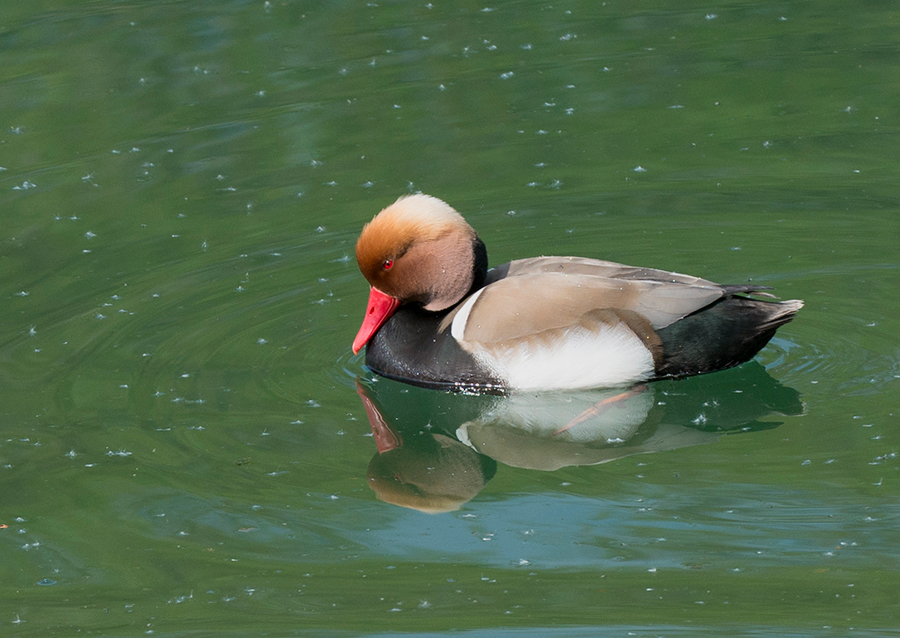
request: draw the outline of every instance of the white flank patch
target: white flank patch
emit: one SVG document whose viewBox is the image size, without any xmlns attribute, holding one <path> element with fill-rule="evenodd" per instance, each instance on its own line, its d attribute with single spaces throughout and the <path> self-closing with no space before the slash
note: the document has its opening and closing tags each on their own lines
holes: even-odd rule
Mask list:
<svg viewBox="0 0 900 638">
<path fill-rule="evenodd" d="M 621 324 L 612 326 L 602 325 L 599 330 L 589 330 L 580 326 L 561 331 L 552 339 L 535 338 L 518 340 L 512 344 L 485 344 L 461 342 L 462 346 L 503 380 L 510 389 L 537 391 L 568 390 L 619 386 L 645 380 L 653 375 L 654 365 L 651 353 L 627 326 Z M 470 308 L 463 307 L 453 322 L 453 336 L 459 340 L 456 331 L 457 323 Z"/>
<path fill-rule="evenodd" d="M 459 342 L 463 342 L 463 337 L 470 313 L 475 303 L 485 288 L 481 288 L 466 301 L 457 313 L 451 324 L 451 336 Z"/>
</svg>

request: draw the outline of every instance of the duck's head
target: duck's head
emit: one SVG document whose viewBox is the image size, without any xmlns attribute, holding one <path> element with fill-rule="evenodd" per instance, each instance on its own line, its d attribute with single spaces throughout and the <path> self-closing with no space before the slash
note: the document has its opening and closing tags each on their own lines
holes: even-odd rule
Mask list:
<svg viewBox="0 0 900 638">
<path fill-rule="evenodd" d="M 474 231 L 458 212 L 443 201 L 425 194 L 417 194 L 402 197 L 379 213 L 364 227 L 356 245 L 356 254 L 360 271 L 372 287 L 363 323 L 353 343 L 353 352 L 357 353 L 402 303 L 418 303 L 427 310 L 437 312 L 450 308 L 462 300 L 473 287 L 482 284 L 487 263 L 484 247 Z"/>
</svg>

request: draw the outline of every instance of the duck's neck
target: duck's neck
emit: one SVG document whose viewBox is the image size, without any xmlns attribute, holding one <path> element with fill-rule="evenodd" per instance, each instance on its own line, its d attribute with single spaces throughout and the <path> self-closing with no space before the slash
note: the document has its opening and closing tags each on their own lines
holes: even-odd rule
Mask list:
<svg viewBox="0 0 900 638">
<path fill-rule="evenodd" d="M 473 281 L 472 286 L 463 298 L 464 299 L 478 290 L 484 287 L 488 268 L 488 257 L 486 248 L 483 242 L 476 235 L 473 246 L 474 259 L 473 260 Z"/>
</svg>

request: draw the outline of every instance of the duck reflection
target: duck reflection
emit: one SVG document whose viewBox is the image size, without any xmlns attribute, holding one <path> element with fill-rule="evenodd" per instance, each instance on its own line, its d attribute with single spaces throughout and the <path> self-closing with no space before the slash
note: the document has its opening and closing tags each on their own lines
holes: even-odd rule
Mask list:
<svg viewBox="0 0 900 638">
<path fill-rule="evenodd" d="M 653 453 L 712 442 L 724 434 L 774 428 L 781 423 L 759 420 L 774 415 L 797 415 L 804 410 L 798 393 L 776 381 L 755 361 L 725 373 L 635 386 L 629 389 L 598 390 L 569 393 L 514 394 L 507 396 L 471 396 L 436 392 L 382 380 L 356 384 L 373 432 L 377 453 L 370 462 L 367 475 L 369 485 L 382 501 L 431 513 L 453 511 L 475 496 L 495 474 L 498 462 L 513 467 L 549 471 L 568 466 L 601 464 L 635 454 Z"/>
</svg>

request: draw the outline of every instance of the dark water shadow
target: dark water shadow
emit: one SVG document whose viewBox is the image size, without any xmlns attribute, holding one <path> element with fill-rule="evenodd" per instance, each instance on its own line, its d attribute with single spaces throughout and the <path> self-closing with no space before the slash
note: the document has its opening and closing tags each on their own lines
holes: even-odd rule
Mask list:
<svg viewBox="0 0 900 638">
<path fill-rule="evenodd" d="M 798 392 L 777 382 L 760 364 L 753 362 L 722 373 L 616 389 L 568 393 L 523 394 L 508 396 L 469 396 L 424 390 L 385 380 L 356 381 L 356 386 L 371 425 L 377 450 L 367 470 L 368 484 L 382 501 L 431 513 L 455 510 L 479 493 L 496 472 L 497 462 L 514 467 L 550 472 L 566 466 L 597 465 L 632 455 L 667 451 L 712 442 L 723 435 L 771 429 L 782 423 L 768 419 L 774 415 L 798 415 L 805 409 Z"/>
</svg>

